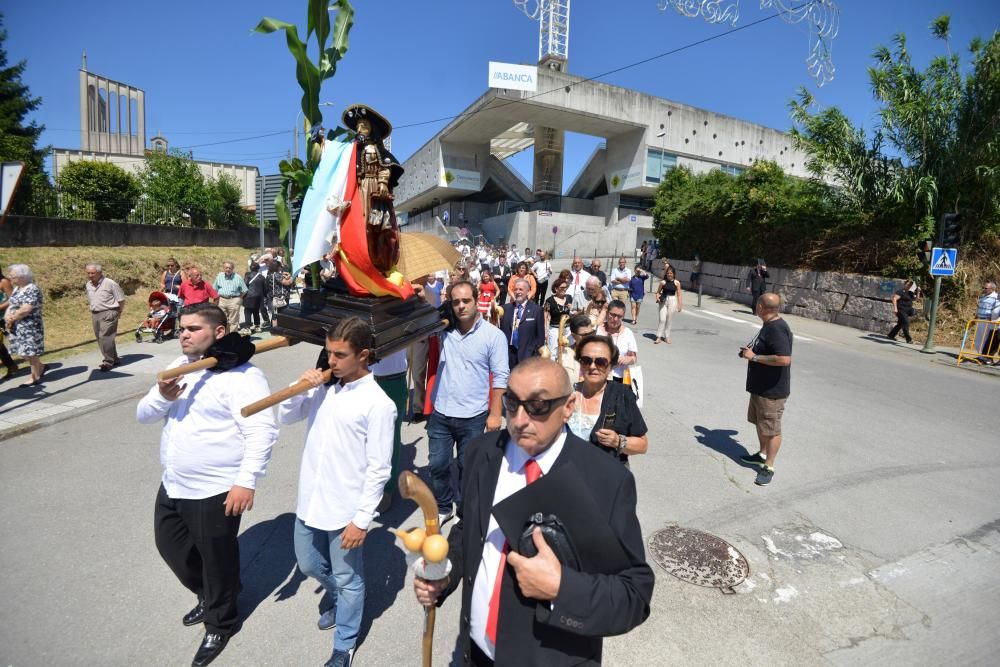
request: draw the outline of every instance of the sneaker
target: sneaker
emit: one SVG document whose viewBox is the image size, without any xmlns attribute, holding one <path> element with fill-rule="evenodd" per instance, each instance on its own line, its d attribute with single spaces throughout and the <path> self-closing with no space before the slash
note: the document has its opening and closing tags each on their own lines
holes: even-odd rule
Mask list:
<svg viewBox="0 0 1000 667">
<path fill-rule="evenodd" d="M 453 519 L 455 515 L 453 510 L 450 510 L 445 513 L 440 513 L 439 511 L 438 517 L 439 525 L 438 523 L 439 530 L 449 521 Z"/>
<path fill-rule="evenodd" d="M 774 475 L 774 469 L 765 465 L 758 473 L 754 484 L 761 486 L 765 486 L 770 483 Z"/>
<path fill-rule="evenodd" d="M 325 663 L 324 667 L 350 667 L 352 661 L 353 649 L 346 651 L 334 650 L 333 654 L 329 660 Z"/>
<path fill-rule="evenodd" d="M 322 631 L 330 630 L 336 628 L 336 608 L 334 607 L 321 614 L 317 624 L 318 629 Z"/>
<path fill-rule="evenodd" d="M 765 465 L 766 461 L 759 451 L 757 453 L 750 455 L 750 454 L 741 456 L 739 457 L 740 461 L 746 464 L 761 467 Z"/>
</svg>

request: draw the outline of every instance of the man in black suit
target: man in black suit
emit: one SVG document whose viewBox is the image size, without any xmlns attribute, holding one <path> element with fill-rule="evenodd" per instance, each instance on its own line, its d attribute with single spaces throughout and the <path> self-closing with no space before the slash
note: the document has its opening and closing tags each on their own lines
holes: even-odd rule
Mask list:
<svg viewBox="0 0 1000 667">
<path fill-rule="evenodd" d="M 517 279 L 513 288 L 513 301 L 505 309 L 500 328 L 508 340 L 509 350 L 509 366 L 511 370 L 519 363 L 530 357 L 538 355 L 541 348 L 546 344 L 546 340 L 543 311 L 539 305 L 529 299 L 530 285 L 526 279 Z"/>
<path fill-rule="evenodd" d="M 645 561 L 642 535 L 635 512 L 636 494 L 634 478 L 626 468 L 591 444 L 569 433 L 564 425 L 574 411 L 574 396 L 567 374 L 557 363 L 534 357 L 520 364 L 511 374 L 504 399 L 508 421 L 508 431 L 485 434 L 468 444 L 459 522 L 452 527 L 448 539 L 453 568 L 449 577 L 440 581 L 414 580 L 415 596 L 424 606 L 439 605 L 463 583 L 459 644 L 462 665 L 512 665 L 523 666 L 599 665 L 602 657 L 602 637 L 627 633 L 648 617 L 655 576 Z M 611 574 L 595 575 L 562 566 L 537 529 L 533 539 L 539 554 L 530 559 L 508 549 L 507 538 L 502 532 L 492 510 L 498 504 L 540 477 L 572 464 L 591 493 L 598 514 L 593 517 L 594 526 L 603 521 L 618 539 L 628 565 Z"/>
<path fill-rule="evenodd" d="M 501 306 L 505 305 L 507 301 L 507 297 L 508 283 L 513 274 L 512 269 L 507 260 L 506 254 L 506 250 L 501 249 L 498 259 L 498 264 L 492 274 L 493 278 L 498 285 L 497 304 Z"/>
</svg>

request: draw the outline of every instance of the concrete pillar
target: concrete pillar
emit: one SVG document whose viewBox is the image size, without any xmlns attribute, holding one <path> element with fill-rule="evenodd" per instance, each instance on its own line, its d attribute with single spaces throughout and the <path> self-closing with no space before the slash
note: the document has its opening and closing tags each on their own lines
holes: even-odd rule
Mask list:
<svg viewBox="0 0 1000 667">
<path fill-rule="evenodd" d="M 534 132 L 534 139 L 533 194 L 538 198 L 543 197 L 558 196 L 562 194 L 562 184 L 564 149 L 564 130 L 536 126 Z"/>
</svg>

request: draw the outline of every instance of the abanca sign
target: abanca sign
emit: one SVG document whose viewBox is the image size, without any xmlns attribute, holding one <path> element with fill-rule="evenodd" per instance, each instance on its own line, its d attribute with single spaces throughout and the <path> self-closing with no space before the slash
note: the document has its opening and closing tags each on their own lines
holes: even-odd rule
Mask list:
<svg viewBox="0 0 1000 667">
<path fill-rule="evenodd" d="M 489 79 L 488 86 L 492 88 L 520 90 L 534 92 L 537 86 L 537 66 L 519 65 L 494 62 L 490 61 L 489 66 Z"/>
</svg>

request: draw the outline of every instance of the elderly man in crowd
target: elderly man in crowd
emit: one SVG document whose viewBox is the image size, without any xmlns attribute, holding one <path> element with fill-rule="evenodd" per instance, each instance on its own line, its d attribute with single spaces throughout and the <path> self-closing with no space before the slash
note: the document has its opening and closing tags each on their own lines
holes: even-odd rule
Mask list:
<svg viewBox="0 0 1000 667">
<path fill-rule="evenodd" d="M 96 263 L 86 265 L 87 278 L 86 290 L 94 333 L 103 358 L 98 370 L 105 372 L 120 364 L 115 341 L 120 317 L 124 307 L 125 296 L 120 286 L 113 280 L 103 275 L 102 266 Z"/>
<path fill-rule="evenodd" d="M 240 310 L 242 303 L 243 296 L 247 291 L 247 287 L 242 276 L 235 272 L 233 262 L 227 260 L 223 265 L 223 271 L 217 274 L 212 287 L 217 291 L 219 298 L 218 304 L 226 315 L 229 332 L 239 331 Z"/>
<path fill-rule="evenodd" d="M 586 286 L 588 279 L 592 276 L 583 267 L 583 259 L 579 257 L 574 257 L 571 267 L 570 283 L 566 294 L 574 301 L 579 293 L 586 291 Z"/>
<path fill-rule="evenodd" d="M 627 633 L 648 618 L 655 577 L 645 559 L 642 535 L 636 513 L 635 478 L 616 460 L 568 431 L 565 425 L 576 406 L 570 379 L 558 364 L 537 357 L 519 364 L 512 373 L 503 400 L 507 413 L 507 430 L 483 435 L 469 444 L 466 462 L 467 469 L 459 511 L 461 520 L 452 527 L 448 538 L 452 571 L 440 582 L 414 578 L 416 599 L 424 606 L 439 605 L 462 586 L 457 665 L 596 665 L 601 663 L 603 637 Z M 573 467 L 597 514 L 592 520 L 608 527 L 613 534 L 608 536 L 621 550 L 620 565 L 600 575 L 560 561 L 536 527 L 532 539 L 538 553 L 531 557 L 520 554 L 518 546 L 509 544 L 493 509 L 503 501 L 549 475 L 557 478 L 567 465 Z M 592 548 L 577 543 L 582 564 L 599 557 Z M 551 499 L 561 491 L 549 484 L 537 493 Z"/>
<path fill-rule="evenodd" d="M 506 309 L 500 324 L 500 328 L 509 343 L 508 365 L 511 370 L 521 361 L 539 354 L 541 349 L 546 343 L 544 314 L 540 306 L 529 298 L 529 282 L 523 279 L 516 279 L 514 283 L 513 301 Z"/>
<path fill-rule="evenodd" d="M 611 291 L 612 298 L 627 303 L 629 295 L 629 286 L 632 276 L 631 270 L 627 267 L 625 256 L 619 258 L 617 268 L 613 269 L 610 277 Z"/>
<path fill-rule="evenodd" d="M 598 278 L 593 276 L 589 276 L 586 281 L 586 289 L 578 291 L 573 300 L 572 310 L 575 312 L 583 312 L 592 301 L 596 298 L 602 298 L 606 301 L 610 301 L 610 295 L 606 287 L 603 286 Z"/>
<path fill-rule="evenodd" d="M 994 282 L 990 281 L 984 284 L 981 296 L 977 304 L 977 319 L 991 322 L 991 324 L 983 325 L 984 329 L 983 344 L 981 350 L 982 354 L 989 357 L 996 356 L 1000 350 L 1000 299 Z M 987 359 L 986 363 L 994 365 L 1000 363 L 999 359 Z"/>
<path fill-rule="evenodd" d="M 181 286 L 178 295 L 183 302 L 185 306 L 194 305 L 198 303 L 209 302 L 217 305 L 219 300 L 219 294 L 212 285 L 203 280 L 199 266 L 192 265 L 186 269 L 188 278 Z"/>
</svg>

